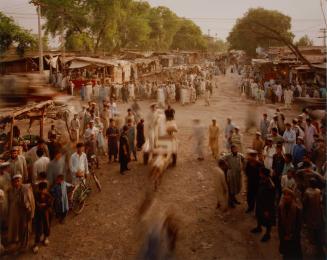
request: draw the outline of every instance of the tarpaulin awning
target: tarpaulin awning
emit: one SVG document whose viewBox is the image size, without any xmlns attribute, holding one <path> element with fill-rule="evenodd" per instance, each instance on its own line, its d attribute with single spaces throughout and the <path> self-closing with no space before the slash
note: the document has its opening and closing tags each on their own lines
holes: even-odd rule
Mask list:
<svg viewBox="0 0 327 260">
<path fill-rule="evenodd" d="M 75 60 L 73 60 L 70 65 L 69 68 L 72 69 L 82 68 L 92 65 L 92 63 L 83 61 Z"/>
</svg>

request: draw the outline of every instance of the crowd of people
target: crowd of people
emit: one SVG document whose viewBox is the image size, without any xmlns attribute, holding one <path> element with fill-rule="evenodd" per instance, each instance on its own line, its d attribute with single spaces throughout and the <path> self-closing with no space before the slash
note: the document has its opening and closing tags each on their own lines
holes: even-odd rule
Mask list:
<svg viewBox="0 0 327 260">
<path fill-rule="evenodd" d="M 70 194 L 82 177 L 85 182 L 90 176 L 89 159 L 95 155 L 99 166 L 99 161 L 106 157 L 110 164 L 119 163 L 122 176 L 130 169 L 129 164 L 132 159 L 137 161 L 146 141 L 153 146 L 157 137 L 162 130 L 159 125 L 163 117 L 165 122 L 175 120 L 175 111 L 170 104 L 179 101 L 183 104 L 195 101 L 204 95 L 205 105 L 210 105 L 210 97 L 216 86 L 211 68 L 205 68 L 200 71 L 182 74 L 176 79 L 171 78 L 167 81 L 147 81 L 126 83 L 120 86 L 99 80 L 86 82 L 80 90 L 82 110 L 75 114 L 69 123 L 69 142 L 52 124 L 48 134 L 48 141 L 39 138 L 36 145 L 30 148 L 21 140 L 19 126 L 14 126 L 14 145 L 11 150 L 9 159 L 0 163 L 1 240 L 1 247 L 5 246 L 5 250 L 27 250 L 34 227 L 33 250 L 36 254 L 41 244 L 47 246 L 50 242 L 50 232 L 53 215 L 63 224 L 70 209 Z M 203 126 L 200 119 L 194 119 L 193 133 L 190 137 L 195 144 L 195 155 L 199 161 L 204 161 L 204 141 L 208 135 L 208 145 L 213 158 L 218 162 L 218 200 L 217 207 L 224 210 L 237 207 L 240 203 L 239 195 L 244 183 L 246 192 L 247 214 L 255 213 L 257 222 L 251 232 L 255 234 L 266 230 L 260 241 L 270 241 L 272 227 L 277 226 L 280 243 L 280 252 L 285 259 L 298 259 L 302 257 L 303 236 L 316 248 L 316 255 L 323 258 L 325 245 L 326 203 L 325 180 L 326 164 L 325 121 L 316 119 L 306 110 L 296 118 L 286 119 L 278 108 L 270 119 L 267 114 L 263 115 L 251 146 L 246 148 L 240 128 L 233 122 L 232 118 L 228 118 L 223 133 L 226 153 L 222 153 L 219 144 L 220 130 L 216 118 L 212 118 L 212 123 L 207 127 Z M 265 82 L 262 87 L 255 80 L 245 79 L 242 83 L 242 92 L 259 102 L 264 103 L 268 100 L 280 102 L 284 99 L 286 108 L 290 108 L 292 97 L 298 95 L 292 87 L 283 90 L 279 83 Z M 149 241 L 163 232 L 167 233 L 166 239 L 171 239 L 170 251 L 174 251 L 177 231 L 173 217 L 166 215 L 154 226 L 149 237 Z M 151 104 L 148 118 L 143 117 L 137 99 L 155 99 L 156 103 Z M 121 101 L 125 103 L 132 102 L 124 117 L 117 105 Z M 147 243 L 142 250 L 145 255 L 154 248 Z M 189 96 L 184 90 L 190 90 Z"/>
<path fill-rule="evenodd" d="M 217 206 L 228 205 L 232 208 L 236 207 L 240 203 L 237 197 L 241 192 L 242 182 L 245 184 L 247 203 L 246 213 L 254 212 L 257 220 L 256 227 L 250 231 L 255 234 L 262 232 L 262 227 L 266 229 L 261 241 L 266 242 L 270 239 L 272 226 L 277 226 L 280 242 L 279 250 L 285 259 L 302 259 L 302 241 L 309 241 L 309 246 L 313 247 L 315 257 L 324 258 L 326 241 L 326 194 L 325 190 L 326 182 L 326 154 L 325 131 L 325 121 L 312 118 L 306 109 L 297 118 L 287 121 L 278 108 L 270 121 L 266 113 L 264 114 L 254 138 L 251 147 L 244 151 L 242 140 L 239 133 L 239 129 L 229 117 L 225 129 L 225 135 L 226 147 L 230 152 L 221 156 L 218 163 L 221 173 L 225 178 L 219 178 L 220 182 L 226 182 L 226 184 L 218 184 L 221 188 Z M 238 138 L 233 138 L 234 134 Z"/>
<path fill-rule="evenodd" d="M 95 100 L 101 103 L 107 98 L 110 100 L 121 101 L 125 103 L 131 100 L 157 99 L 160 104 L 179 102 L 182 104 L 194 103 L 200 96 L 204 96 L 207 106 L 209 103 L 209 99 L 212 94 L 214 86 L 213 75 L 218 74 L 212 64 L 201 67 L 200 66 L 174 70 L 164 77 L 158 77 L 146 79 L 133 80 L 121 84 L 111 82 L 111 80 L 106 78 L 100 78 L 98 74 L 90 75 L 85 74 L 79 81 L 80 85 L 76 85 L 70 74 L 54 73 L 51 78 L 51 84 L 62 91 L 66 91 L 73 96 L 79 93 L 82 101 L 87 101 Z"/>
<path fill-rule="evenodd" d="M 241 82 L 240 89 L 241 93 L 247 97 L 253 99 L 259 104 L 272 103 L 272 104 L 279 103 L 284 103 L 286 109 L 290 109 L 295 97 L 296 98 L 302 97 L 305 98 L 326 98 L 326 89 L 324 85 L 320 87 L 317 85 L 313 86 L 301 81 L 288 82 L 280 80 L 276 80 L 272 79 L 268 80 L 261 80 L 255 79 L 254 75 L 249 74 L 246 76 L 244 76 Z"/>
</svg>

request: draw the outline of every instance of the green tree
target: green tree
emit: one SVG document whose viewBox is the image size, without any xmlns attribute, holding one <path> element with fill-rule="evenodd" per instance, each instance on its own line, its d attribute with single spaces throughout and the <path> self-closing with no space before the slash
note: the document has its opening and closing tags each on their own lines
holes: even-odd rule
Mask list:
<svg viewBox="0 0 327 260">
<path fill-rule="evenodd" d="M 166 7 L 151 7 L 147 2 L 132 0 L 35 0 L 42 5 L 42 14 L 47 20 L 45 25 L 46 33 L 56 36 L 63 34 L 66 39 L 66 48 L 70 50 L 75 50 L 88 52 L 106 51 L 114 51 L 123 48 L 131 48 L 161 50 L 167 50 L 177 45 L 176 38 L 182 41 L 178 47 L 190 49 L 206 49 L 206 42 L 198 26 L 188 20 L 179 18 L 176 14 Z M 184 41 L 183 36 L 188 38 Z"/>
<path fill-rule="evenodd" d="M 94 48 L 94 43 L 92 37 L 91 39 L 87 33 L 81 33 L 75 32 L 73 33 L 69 33 L 66 38 L 65 41 L 65 46 L 68 51 L 93 52 Z"/>
<path fill-rule="evenodd" d="M 16 46 L 16 50 L 19 55 L 22 56 L 24 55 L 26 49 L 32 47 L 36 46 L 36 41 L 32 34 L 29 31 L 22 28 L 15 23 L 13 19 L 7 16 L 0 12 L 0 55 L 7 51 L 11 46 Z"/>
<path fill-rule="evenodd" d="M 142 49 L 147 47 L 149 43 L 149 37 L 151 30 L 148 19 L 148 16 L 151 9 L 150 5 L 146 2 L 136 2 L 132 1 L 134 2 L 130 2 L 124 12 L 123 20 L 119 20 L 118 29 L 120 33 L 121 43 L 117 48 L 138 48 Z"/>
<path fill-rule="evenodd" d="M 253 56 L 255 55 L 255 51 L 258 46 L 262 47 L 281 46 L 286 45 L 281 39 L 291 42 L 293 41 L 294 36 L 291 31 L 291 18 L 277 11 L 260 8 L 252 9 L 251 7 L 242 18 L 238 19 L 235 25 L 232 29 L 227 39 L 231 49 L 245 50 L 248 55 Z"/>
<path fill-rule="evenodd" d="M 179 24 L 179 20 L 176 14 L 175 14 L 169 9 L 165 7 L 160 6 L 156 8 L 151 8 L 148 16 L 149 26 L 151 27 L 151 31 L 149 37 L 149 47 L 160 50 L 165 50 L 169 49 L 173 41 L 173 39 L 180 26 Z"/>
<path fill-rule="evenodd" d="M 190 50 L 205 50 L 207 47 L 207 42 L 202 34 L 201 30 L 195 23 L 191 21 L 186 19 L 182 19 L 180 22 L 180 28 L 176 33 L 173 40 L 171 48 L 173 49 Z"/>
<path fill-rule="evenodd" d="M 307 36 L 309 35 L 305 35 L 301 37 L 295 44 L 296 46 L 301 47 L 306 47 L 313 46 L 313 40 L 312 40 Z"/>
</svg>

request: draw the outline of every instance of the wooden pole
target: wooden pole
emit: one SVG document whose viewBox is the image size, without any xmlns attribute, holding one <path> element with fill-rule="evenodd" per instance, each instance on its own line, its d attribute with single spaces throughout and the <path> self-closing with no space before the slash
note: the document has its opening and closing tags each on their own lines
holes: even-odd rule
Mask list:
<svg viewBox="0 0 327 260">
<path fill-rule="evenodd" d="M 37 6 L 38 24 L 38 33 L 39 51 L 39 72 L 42 73 L 43 73 L 44 68 L 43 67 L 43 50 L 42 35 L 41 18 L 41 6 L 39 5 Z"/>
<path fill-rule="evenodd" d="M 14 120 L 14 116 L 11 121 L 10 134 L 9 143 L 9 147 L 11 151 L 13 144 L 13 132 Z"/>
<path fill-rule="evenodd" d="M 40 119 L 40 138 L 43 139 L 44 133 L 44 118 L 45 110 L 43 107 L 42 112 Z"/>
</svg>

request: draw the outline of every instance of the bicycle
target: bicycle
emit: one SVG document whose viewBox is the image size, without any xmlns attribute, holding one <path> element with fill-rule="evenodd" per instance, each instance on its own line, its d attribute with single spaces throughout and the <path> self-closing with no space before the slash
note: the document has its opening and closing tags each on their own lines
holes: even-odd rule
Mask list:
<svg viewBox="0 0 327 260">
<path fill-rule="evenodd" d="M 91 155 L 88 161 L 89 163 L 89 169 L 90 175 L 95 183 L 99 192 L 101 192 L 102 188 L 101 184 L 96 174 L 96 173 L 95 169 L 98 168 L 98 161 L 96 155 Z"/>
<path fill-rule="evenodd" d="M 91 192 L 91 188 L 87 186 L 85 182 L 84 175 L 80 175 L 82 176 L 77 176 L 78 180 L 79 178 L 79 183 L 75 186 L 72 192 L 71 198 L 72 198 L 71 204 L 71 208 L 74 213 L 78 215 L 79 214 L 82 212 L 85 206 L 85 203 L 87 198 Z"/>
</svg>

